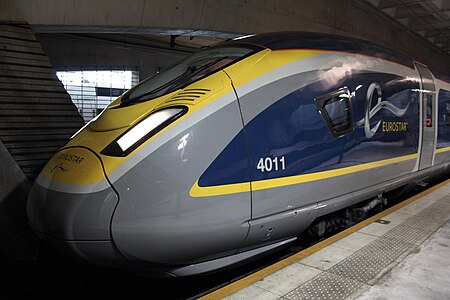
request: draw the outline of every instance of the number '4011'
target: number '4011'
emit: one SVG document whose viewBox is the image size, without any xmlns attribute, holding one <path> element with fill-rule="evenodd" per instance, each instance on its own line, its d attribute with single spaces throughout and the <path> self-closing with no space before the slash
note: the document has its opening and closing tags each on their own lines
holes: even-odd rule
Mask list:
<svg viewBox="0 0 450 300">
<path fill-rule="evenodd" d="M 270 157 L 260 158 L 257 165 L 257 169 L 261 171 L 262 172 L 268 172 L 281 170 L 285 170 L 285 157 L 283 156 L 281 157 L 276 157 L 272 158 Z"/>
</svg>

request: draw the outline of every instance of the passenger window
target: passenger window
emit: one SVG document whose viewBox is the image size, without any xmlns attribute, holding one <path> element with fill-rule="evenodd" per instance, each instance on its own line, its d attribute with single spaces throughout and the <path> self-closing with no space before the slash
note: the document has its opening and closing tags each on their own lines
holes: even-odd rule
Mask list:
<svg viewBox="0 0 450 300">
<path fill-rule="evenodd" d="M 348 88 L 344 87 L 339 90 L 317 98 L 315 100 L 316 105 L 329 127 L 333 136 L 340 136 L 347 133 L 352 131 L 351 112 L 351 107 L 350 100 L 351 96 Z"/>
<path fill-rule="evenodd" d="M 450 98 L 449 98 L 447 99 L 446 100 L 446 109 L 445 122 L 446 126 L 450 126 Z"/>
</svg>

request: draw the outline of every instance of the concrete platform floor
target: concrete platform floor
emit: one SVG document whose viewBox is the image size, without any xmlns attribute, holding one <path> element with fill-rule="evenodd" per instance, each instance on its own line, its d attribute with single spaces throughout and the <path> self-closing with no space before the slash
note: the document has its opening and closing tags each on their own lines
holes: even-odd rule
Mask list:
<svg viewBox="0 0 450 300">
<path fill-rule="evenodd" d="M 310 299 L 399 299 L 450 299 L 450 181 L 446 181 L 407 200 L 334 236 L 262 270 L 203 297 L 202 299 L 281 299 L 285 300 Z"/>
</svg>

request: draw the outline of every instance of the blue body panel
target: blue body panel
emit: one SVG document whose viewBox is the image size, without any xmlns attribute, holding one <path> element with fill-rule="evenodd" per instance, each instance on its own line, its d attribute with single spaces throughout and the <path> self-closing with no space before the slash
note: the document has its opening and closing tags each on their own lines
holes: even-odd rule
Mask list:
<svg viewBox="0 0 450 300">
<path fill-rule="evenodd" d="M 360 73 L 344 79 L 335 86 L 325 89 L 326 83 L 319 81 L 295 91 L 272 104 L 245 126 L 246 132 L 241 131 L 215 160 L 199 179 L 199 186 L 213 186 L 277 178 L 323 171 L 350 166 L 417 153 L 418 147 L 418 92 L 414 91 L 419 88 L 418 83 L 392 74 L 370 73 Z M 354 94 L 352 102 L 354 131 L 339 137 L 333 137 L 324 119 L 314 103 L 316 97 L 335 91 L 346 85 Z M 407 108 L 406 113 L 401 117 L 396 116 L 386 109 L 382 109 L 371 118 L 371 125 L 380 121 L 389 122 L 408 122 L 407 131 L 402 132 L 384 131 L 381 125 L 376 134 L 370 138 L 365 137 L 364 125 L 357 125 L 359 120 L 364 119 L 367 89 L 372 82 L 376 82 L 382 87 L 382 98 L 399 108 Z M 263 173 L 256 168 L 259 159 L 267 157 L 275 158 L 285 156 L 286 169 Z M 247 163 L 245 150 L 247 146 L 250 154 L 250 171 Z M 245 146 L 245 135 L 249 145 Z"/>
</svg>

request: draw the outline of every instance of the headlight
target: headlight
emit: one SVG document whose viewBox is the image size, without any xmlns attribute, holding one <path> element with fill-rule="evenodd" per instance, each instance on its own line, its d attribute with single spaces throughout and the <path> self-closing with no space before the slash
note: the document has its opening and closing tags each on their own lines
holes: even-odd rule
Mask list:
<svg viewBox="0 0 450 300">
<path fill-rule="evenodd" d="M 117 139 L 106 147 L 101 153 L 102 154 L 112 156 L 126 156 L 151 137 L 187 112 L 187 107 L 170 107 L 152 113 L 144 119 L 128 130 Z"/>
</svg>

